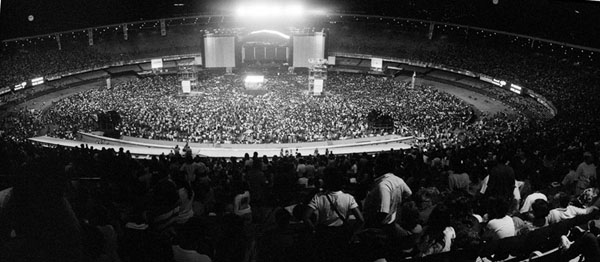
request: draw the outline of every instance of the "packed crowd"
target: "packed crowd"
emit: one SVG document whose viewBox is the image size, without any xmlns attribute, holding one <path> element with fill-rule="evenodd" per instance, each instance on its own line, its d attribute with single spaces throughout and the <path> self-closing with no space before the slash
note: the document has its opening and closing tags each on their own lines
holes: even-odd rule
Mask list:
<svg viewBox="0 0 600 262">
<path fill-rule="evenodd" d="M 2 181 L 0 195 L 0 260 L 21 261 L 371 261 L 450 257 L 454 260 L 474 261 L 477 257 L 500 261 L 512 255 L 516 260 L 527 259 L 533 251 L 551 251 L 547 258 L 551 261 L 567 261 L 581 254 L 588 261 L 596 261 L 600 256 L 598 241 L 598 182 L 596 168 L 600 161 L 600 122 L 597 99 L 598 69 L 577 67 L 549 57 L 499 51 L 488 45 L 468 45 L 410 54 L 415 57 L 513 79 L 549 98 L 559 110 L 558 116 L 548 121 L 532 121 L 521 116 L 505 114 L 483 117 L 468 125 L 459 114 L 464 105 L 426 87 L 411 89 L 393 81 L 356 75 L 344 76 L 345 84 L 335 74 L 329 75 L 331 93 L 321 98 L 311 97 L 298 101 L 293 99 L 303 83 L 291 76 L 269 79 L 267 96 L 254 98 L 241 92 L 242 82 L 237 78 L 205 76 L 205 96 L 182 99 L 172 95 L 177 91 L 176 83 L 168 78 L 147 78 L 114 87 L 110 90 L 95 90 L 68 98 L 42 117 L 24 111 L 2 120 L 5 126 L 0 153 Z M 55 122 L 54 135 L 67 136 L 74 131 L 92 127 L 94 111 L 111 109 L 112 103 L 140 113 L 125 115 L 120 128 L 125 134 L 172 140 L 174 136 L 161 137 L 143 129 L 151 127 L 188 139 L 194 125 L 178 130 L 168 130 L 174 123 L 163 119 L 186 119 L 187 111 L 219 99 L 217 94 L 227 94 L 238 103 L 229 103 L 219 121 L 233 125 L 250 140 L 264 139 L 244 129 L 244 121 L 258 121 L 268 133 L 271 123 L 263 122 L 253 112 L 270 112 L 267 105 L 259 102 L 265 97 L 282 102 L 267 117 L 276 117 L 283 112 L 297 120 L 304 103 L 315 103 L 324 107 L 308 109 L 311 114 L 324 113 L 320 111 L 363 113 L 359 109 L 387 103 L 403 110 L 380 109 L 396 116 L 398 133 L 420 131 L 428 139 L 415 149 L 370 155 L 248 156 L 243 159 L 203 159 L 175 149 L 171 155 L 136 161 L 129 153 L 85 148 L 45 148 L 18 141 L 40 126 Z M 327 122 L 327 127 L 348 137 L 354 134 L 348 129 Z M 356 124 L 355 119 L 333 114 L 343 124 Z M 375 47 L 381 42 L 374 38 L 365 45 Z M 333 102 L 348 106 L 340 109 L 326 105 Z M 69 108 L 69 104 L 90 104 L 83 108 Z M 409 114 L 420 111 L 426 114 L 414 116 Z M 299 122 L 288 122 L 289 129 Z"/>
<path fill-rule="evenodd" d="M 89 132 L 97 129 L 96 122 L 98 113 L 115 110 L 121 114 L 122 122 L 116 127 L 122 135 L 166 140 L 220 143 L 278 143 L 316 141 L 368 137 L 382 132 L 370 126 L 366 116 L 374 109 L 395 119 L 395 128 L 393 133 L 405 135 L 428 136 L 441 132 L 452 132 L 467 125 L 466 120 L 471 111 L 464 102 L 448 94 L 429 87 L 419 86 L 413 89 L 407 83 L 370 76 L 350 74 L 334 74 L 329 77 L 327 91 L 324 96 L 305 95 L 302 76 L 286 75 L 269 76 L 264 87 L 269 91 L 263 95 L 252 95 L 244 92 L 240 76 L 201 76 L 199 80 L 201 95 L 185 97 L 179 95 L 176 77 L 151 77 L 129 81 L 104 90 L 92 90 L 69 97 L 57 102 L 39 120 L 39 127 L 55 126 L 49 134 L 73 139 L 74 131 L 79 130 Z"/>
<path fill-rule="evenodd" d="M 0 87 L 11 87 L 22 82 L 30 80 L 37 77 L 51 77 L 61 73 L 66 73 L 89 68 L 94 66 L 107 64 L 112 61 L 114 57 L 97 52 L 89 48 L 78 48 L 71 50 L 41 49 L 40 50 L 32 49 L 20 49 L 16 51 L 3 51 L 0 55 L 0 72 L 2 72 L 0 79 Z"/>
<path fill-rule="evenodd" d="M 499 261 L 509 255 L 526 259 L 532 251 L 546 251 L 560 245 L 562 251 L 553 253 L 556 262 L 583 254 L 588 262 L 598 258 L 597 244 L 598 190 L 596 169 L 600 145 L 584 143 L 557 151 L 546 145 L 519 139 L 492 146 L 475 145 L 446 149 L 415 149 L 372 155 L 360 154 L 343 156 L 315 155 L 246 156 L 242 159 L 194 157 L 186 148 L 147 160 L 135 159 L 127 152 L 88 148 L 45 148 L 30 144 L 15 142 L 3 136 L 1 155 L 3 184 L 0 193 L 0 258 L 10 261 L 237 261 L 368 261 L 452 256 L 453 261 L 472 261 L 479 256 Z"/>
</svg>

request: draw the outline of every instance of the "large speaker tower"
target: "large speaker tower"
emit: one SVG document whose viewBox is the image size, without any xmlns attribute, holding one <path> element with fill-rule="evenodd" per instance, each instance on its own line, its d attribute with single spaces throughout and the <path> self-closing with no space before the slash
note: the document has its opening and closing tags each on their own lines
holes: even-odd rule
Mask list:
<svg viewBox="0 0 600 262">
<path fill-rule="evenodd" d="M 321 58 L 308 58 L 309 65 L 308 78 L 308 90 L 309 94 L 321 95 L 325 87 L 326 82 L 327 78 L 327 59 Z"/>
</svg>

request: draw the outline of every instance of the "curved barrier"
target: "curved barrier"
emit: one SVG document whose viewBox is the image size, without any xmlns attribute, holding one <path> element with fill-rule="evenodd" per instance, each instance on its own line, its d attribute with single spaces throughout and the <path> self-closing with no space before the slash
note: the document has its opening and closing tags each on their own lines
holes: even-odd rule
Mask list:
<svg viewBox="0 0 600 262">
<path fill-rule="evenodd" d="M 292 154 L 312 155 L 316 152 L 322 154 L 327 151 L 337 154 L 368 153 L 376 153 L 384 151 L 394 150 L 409 149 L 416 138 L 412 136 L 404 137 L 394 135 L 378 136 L 365 138 L 305 143 L 269 144 L 213 144 L 191 143 L 189 145 L 193 154 L 209 157 L 244 157 L 245 153 L 256 152 L 260 155 L 275 156 L 285 152 Z M 140 157 L 165 154 L 170 154 L 177 145 L 181 148 L 186 144 L 182 142 L 160 141 L 145 139 L 126 137 L 119 139 L 110 138 L 90 133 L 83 133 L 79 133 L 83 141 L 77 141 L 44 136 L 29 138 L 30 141 L 36 142 L 46 146 L 54 146 L 79 147 L 83 145 L 88 147 L 112 149 L 118 152 L 121 147 L 124 151 L 128 151 L 133 155 Z"/>
</svg>

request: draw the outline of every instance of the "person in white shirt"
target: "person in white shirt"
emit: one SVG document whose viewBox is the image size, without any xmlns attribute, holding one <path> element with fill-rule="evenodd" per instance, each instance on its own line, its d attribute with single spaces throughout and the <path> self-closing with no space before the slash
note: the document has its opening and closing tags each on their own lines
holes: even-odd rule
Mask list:
<svg viewBox="0 0 600 262">
<path fill-rule="evenodd" d="M 362 215 L 360 212 L 358 204 L 352 195 L 345 193 L 340 190 L 333 191 L 328 191 L 316 194 L 308 204 L 309 211 L 306 211 L 310 214 L 317 214 L 316 224 L 331 227 L 343 226 L 345 220 L 347 221 L 350 215 L 354 215 L 357 219 L 362 220 Z M 309 225 L 313 223 L 309 220 L 307 220 Z M 336 212 L 331 204 L 335 205 Z"/>
<path fill-rule="evenodd" d="M 538 192 L 534 192 L 526 197 L 521 208 L 519 213 L 524 213 L 528 212 L 532 210 L 531 206 L 536 200 L 541 199 L 547 201 L 547 198 L 545 194 Z"/>
<path fill-rule="evenodd" d="M 236 195 L 234 196 L 233 203 L 233 213 L 238 216 L 242 217 L 247 224 L 250 224 L 252 220 L 252 210 L 250 204 L 251 198 L 248 188 L 247 184 L 240 182 L 234 182 L 232 188 L 233 186 L 233 191 Z"/>
<path fill-rule="evenodd" d="M 595 181 L 597 177 L 596 166 L 593 162 L 593 158 L 591 152 L 584 152 L 584 161 L 577 166 L 576 175 L 577 180 L 576 185 L 575 194 L 578 195 L 586 189 L 592 185 L 592 181 Z"/>
<path fill-rule="evenodd" d="M 493 232 L 493 238 L 500 239 L 515 236 L 516 232 L 513 219 L 510 216 L 506 215 L 501 218 L 498 218 L 490 220 L 487 225 L 487 229 Z"/>
<path fill-rule="evenodd" d="M 312 214 L 316 214 L 316 225 L 331 226 L 340 226 L 349 220 L 352 215 L 360 223 L 364 222 L 362 214 L 360 211 L 358 204 L 352 195 L 342 191 L 345 181 L 340 169 L 332 167 L 327 167 L 323 172 L 323 191 L 314 195 L 310 202 L 308 204 L 308 209 L 305 214 L 305 218 L 309 218 Z M 306 221 L 309 225 L 313 225 L 312 221 Z"/>
<path fill-rule="evenodd" d="M 580 208 L 569 204 L 571 200 L 570 196 L 563 192 L 560 192 L 553 197 L 558 201 L 559 207 L 551 210 L 548 215 L 548 224 L 554 224 L 564 220 L 573 218 L 578 215 L 583 215 L 588 214 L 599 208 L 597 206 L 593 206 L 586 208 Z"/>
<path fill-rule="evenodd" d="M 516 235 L 516 230 L 515 225 L 513 219 L 509 216 L 507 214 L 509 210 L 509 204 L 506 199 L 499 197 L 490 197 L 488 204 L 488 216 L 489 220 L 486 227 L 486 231 L 484 234 L 484 238 L 498 239 L 502 239 L 507 237 L 511 237 Z"/>
<path fill-rule="evenodd" d="M 304 159 L 300 159 L 296 169 L 297 175 L 300 179 L 300 177 L 305 177 L 306 173 L 306 168 L 305 161 Z"/>
<path fill-rule="evenodd" d="M 549 203 L 545 200 L 541 199 L 537 199 L 532 203 L 529 221 L 525 221 L 525 227 L 528 231 L 532 231 L 542 227 L 548 226 L 548 215 L 550 210 L 549 207 Z"/>
<path fill-rule="evenodd" d="M 470 178 L 466 171 L 464 167 L 463 160 L 457 160 L 459 159 L 451 161 L 450 172 L 449 170 L 448 181 L 449 189 L 452 191 L 460 191 L 467 192 L 471 183 Z"/>
<path fill-rule="evenodd" d="M 356 201 L 352 195 L 342 192 L 344 181 L 340 171 L 334 168 L 327 168 L 324 172 L 324 186 L 326 191 L 316 194 L 309 203 L 303 215 L 303 220 L 316 236 L 316 251 L 319 261 L 345 261 L 347 245 L 354 230 L 360 229 L 364 221 Z M 349 223 L 350 215 L 354 216 L 357 222 L 357 226 L 351 227 Z M 310 218 L 316 213 L 316 223 Z"/>
<path fill-rule="evenodd" d="M 412 192 L 403 179 L 393 174 L 394 164 L 387 154 L 381 154 L 377 159 L 375 165 L 375 173 L 377 177 L 371 189 L 368 193 L 365 200 L 364 206 L 367 223 L 371 226 L 378 227 L 391 224 L 395 222 L 397 213 L 398 206 L 402 204 L 402 198 L 412 196 Z"/>
<path fill-rule="evenodd" d="M 194 199 L 194 193 L 189 182 L 185 181 L 178 181 L 177 185 L 178 189 L 179 201 L 179 212 L 176 219 L 176 223 L 183 224 L 187 222 L 194 214 L 193 208 L 192 207 Z"/>
</svg>

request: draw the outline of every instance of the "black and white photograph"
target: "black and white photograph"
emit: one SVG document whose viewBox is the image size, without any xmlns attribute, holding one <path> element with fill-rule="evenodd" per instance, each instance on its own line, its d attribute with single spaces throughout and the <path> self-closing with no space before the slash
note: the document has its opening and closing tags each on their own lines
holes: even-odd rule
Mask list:
<svg viewBox="0 0 600 262">
<path fill-rule="evenodd" d="M 596 173 L 600 160 L 600 0 L 40 0 L 0 0 L 0 262 L 513 262 L 600 262 L 600 181 Z"/>
</svg>

